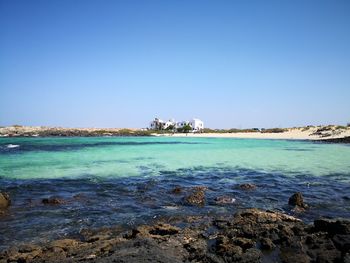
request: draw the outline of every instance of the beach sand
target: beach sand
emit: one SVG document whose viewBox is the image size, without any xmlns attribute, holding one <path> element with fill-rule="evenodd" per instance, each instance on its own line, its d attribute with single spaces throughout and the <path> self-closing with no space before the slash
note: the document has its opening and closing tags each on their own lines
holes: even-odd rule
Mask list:
<svg viewBox="0 0 350 263">
<path fill-rule="evenodd" d="M 342 128 L 337 128 L 337 126 L 319 126 L 317 127 L 312 127 L 308 128 L 304 127 L 300 128 L 288 128 L 285 132 L 277 133 L 248 132 L 226 133 L 191 133 L 185 134 L 181 133 L 167 134 L 161 134 L 163 135 L 156 134 L 154 135 L 161 136 L 186 137 L 202 137 L 225 138 L 241 138 L 264 139 L 278 139 L 301 140 L 321 140 L 328 139 L 341 138 L 350 136 L 350 127 Z"/>
</svg>

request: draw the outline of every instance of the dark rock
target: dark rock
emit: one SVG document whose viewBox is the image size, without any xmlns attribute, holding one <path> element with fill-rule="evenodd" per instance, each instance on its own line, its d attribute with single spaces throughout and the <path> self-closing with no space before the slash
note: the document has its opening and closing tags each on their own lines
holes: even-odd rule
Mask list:
<svg viewBox="0 0 350 263">
<path fill-rule="evenodd" d="M 346 253 L 343 258 L 343 262 L 346 263 L 350 263 L 350 252 L 348 253 Z"/>
<path fill-rule="evenodd" d="M 261 261 L 262 253 L 261 251 L 255 248 L 250 248 L 249 250 L 248 248 L 242 256 L 242 258 L 240 262 L 245 263 L 255 262 L 259 262 Z"/>
<path fill-rule="evenodd" d="M 131 262 L 136 263 L 150 262 L 167 263 L 172 262 L 177 263 L 184 262 L 183 257 L 186 256 L 186 251 L 180 249 L 171 244 L 167 246 L 163 246 L 154 240 L 150 239 L 144 239 L 136 238 L 138 239 L 128 241 L 118 244 L 115 248 L 118 252 L 99 259 L 99 262 L 110 262 L 127 263 Z"/>
<path fill-rule="evenodd" d="M 152 235 L 158 235 L 162 236 L 169 235 L 174 235 L 178 233 L 180 229 L 177 227 L 172 226 L 167 224 L 161 224 L 157 225 L 152 229 L 148 232 Z"/>
<path fill-rule="evenodd" d="M 234 244 L 240 247 L 244 250 L 251 248 L 255 246 L 255 242 L 253 240 L 246 238 L 238 237 L 233 240 L 233 244 Z"/>
<path fill-rule="evenodd" d="M 36 245 L 30 244 L 27 244 L 19 246 L 18 251 L 18 252 L 23 253 L 27 253 L 40 249 L 40 247 Z"/>
<path fill-rule="evenodd" d="M 343 252 L 350 252 L 350 235 L 348 235 L 336 234 L 332 239 L 334 244 L 337 248 L 338 249 Z"/>
<path fill-rule="evenodd" d="M 184 217 L 180 220 L 171 221 L 164 218 L 153 224 L 139 226 L 126 234 L 125 229 L 115 232 L 113 228 L 90 231 L 78 240 L 70 239 L 57 240 L 43 247 L 38 247 L 30 245 L 17 247 L 4 252 L 0 252 L 0 262 L 57 262 L 61 263 L 86 261 L 95 262 L 202 262 L 207 263 L 242 262 L 323 262 L 349 262 L 350 236 L 348 230 L 349 222 L 344 220 L 334 220 L 324 219 L 316 221 L 314 226 L 304 224 L 297 218 L 281 213 L 256 209 L 245 209 L 233 215 L 227 215 L 217 218 L 211 215 L 197 216 L 195 220 Z M 202 188 L 193 188 L 193 192 L 206 191 Z M 181 228 L 165 222 L 176 222 Z"/>
<path fill-rule="evenodd" d="M 321 218 L 323 219 L 318 219 L 314 221 L 314 231 L 319 232 L 326 232 L 330 234 L 330 235 L 343 234 L 350 234 L 350 221 L 348 220 L 327 219 L 325 219 Z"/>
<path fill-rule="evenodd" d="M 64 204 L 67 202 L 62 199 L 58 198 L 44 198 L 43 200 L 42 198 L 42 203 L 46 205 L 59 205 Z"/>
<path fill-rule="evenodd" d="M 205 195 L 205 191 L 208 189 L 205 187 L 194 187 L 189 195 L 184 198 L 185 204 L 190 205 L 200 206 L 204 206 L 206 201 Z"/>
<path fill-rule="evenodd" d="M 332 241 L 329 237 L 328 233 L 324 232 L 319 232 L 307 236 L 305 243 L 306 244 L 305 249 L 308 255 L 311 257 L 312 261 L 317 262 L 340 262 L 341 256 L 341 251 L 337 250 L 337 249 Z"/>
<path fill-rule="evenodd" d="M 350 136 L 341 138 L 326 139 L 320 140 L 316 140 L 316 142 L 334 143 L 350 143 Z"/>
<path fill-rule="evenodd" d="M 1 192 L 0 195 L 0 209 L 4 209 L 8 207 L 9 205 L 10 207 L 11 201 L 10 196 L 6 193 L 5 192 Z"/>
<path fill-rule="evenodd" d="M 299 192 L 298 192 L 294 194 L 289 198 L 289 200 L 288 204 L 293 206 L 297 206 L 302 208 L 306 208 L 308 207 L 304 202 L 302 194 Z"/>
<path fill-rule="evenodd" d="M 244 190 L 254 190 L 258 187 L 254 184 L 250 183 L 244 183 L 246 184 L 241 184 L 239 187 Z"/>
<path fill-rule="evenodd" d="M 168 224 L 159 223 L 161 224 L 151 225 L 153 226 L 146 225 L 142 225 L 132 230 L 132 235 L 128 238 L 133 238 L 137 236 L 152 238 L 160 236 L 166 236 L 173 235 L 177 234 L 180 230 L 179 228 Z"/>
<path fill-rule="evenodd" d="M 176 186 L 172 191 L 173 194 L 178 194 L 182 193 L 182 188 L 180 186 Z"/>
<path fill-rule="evenodd" d="M 311 261 L 310 257 L 306 254 L 307 253 L 292 250 L 289 248 L 285 249 L 283 249 L 280 254 L 281 260 L 284 263 L 297 263 L 295 262 L 302 263 L 310 263 Z"/>
<path fill-rule="evenodd" d="M 260 240 L 260 244 L 262 249 L 265 250 L 271 250 L 275 248 L 276 247 L 272 241 L 272 240 L 268 238 L 264 238 Z"/>
<path fill-rule="evenodd" d="M 242 254 L 243 253 L 243 249 L 239 246 L 232 243 L 230 239 L 225 236 L 219 236 L 216 240 L 216 251 L 219 255 L 228 256 L 236 256 L 236 257 Z"/>
</svg>

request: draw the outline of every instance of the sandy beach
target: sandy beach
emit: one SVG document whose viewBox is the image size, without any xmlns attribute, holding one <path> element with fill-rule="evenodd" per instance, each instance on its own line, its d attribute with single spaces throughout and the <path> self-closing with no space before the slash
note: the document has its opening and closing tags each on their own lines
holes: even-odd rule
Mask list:
<svg viewBox="0 0 350 263">
<path fill-rule="evenodd" d="M 165 134 L 159 135 L 158 133 L 153 135 L 160 136 L 187 137 L 227 138 L 241 138 L 264 139 L 277 139 L 300 140 L 322 140 L 329 139 L 342 138 L 350 136 L 350 127 L 328 126 L 314 126 L 316 127 L 287 128 L 286 131 L 278 133 L 273 133 L 269 132 L 265 133 L 261 132 L 247 132 L 225 133 L 194 133 L 182 134 L 184 133 Z"/>
</svg>

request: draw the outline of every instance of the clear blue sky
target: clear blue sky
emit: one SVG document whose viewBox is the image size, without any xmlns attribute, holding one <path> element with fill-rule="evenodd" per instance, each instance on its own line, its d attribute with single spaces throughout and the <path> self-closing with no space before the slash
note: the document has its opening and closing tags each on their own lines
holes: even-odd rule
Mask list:
<svg viewBox="0 0 350 263">
<path fill-rule="evenodd" d="M 0 125 L 20 124 L 77 127 L 145 127 L 153 117 L 184 119 L 195 117 L 201 118 L 206 126 L 216 128 L 272 127 L 295 126 L 313 124 L 345 124 L 350 121 L 350 1 L 327 0 L 259 1 L 195 1 L 187 0 L 165 1 L 105 0 L 99 1 L 77 0 L 37 1 L 0 0 Z"/>
</svg>

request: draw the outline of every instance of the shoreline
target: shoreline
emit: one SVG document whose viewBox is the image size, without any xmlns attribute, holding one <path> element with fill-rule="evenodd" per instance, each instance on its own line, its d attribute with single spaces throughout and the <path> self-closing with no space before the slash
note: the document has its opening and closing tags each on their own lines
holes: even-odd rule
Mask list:
<svg viewBox="0 0 350 263">
<path fill-rule="evenodd" d="M 306 224 L 298 218 L 278 212 L 252 208 L 239 211 L 233 215 L 223 216 L 203 216 L 163 219 L 158 220 L 149 224 L 135 226 L 128 229 L 121 229 L 118 225 L 97 230 L 86 229 L 77 237 L 68 237 L 57 239 L 41 245 L 29 243 L 19 245 L 0 252 L 0 263 L 11 262 L 87 262 L 158 262 L 162 263 L 175 262 L 214 262 L 218 263 L 231 262 L 284 262 L 288 263 L 301 262 L 346 262 L 349 258 L 350 220 L 317 218 L 312 224 Z"/>
<path fill-rule="evenodd" d="M 231 132 L 218 130 L 208 133 L 184 133 L 156 132 L 151 130 L 110 128 L 72 128 L 50 127 L 39 127 L 21 126 L 1 127 L 0 130 L 0 138 L 31 137 L 109 137 L 132 136 L 144 136 L 167 137 L 179 137 L 202 138 L 225 138 L 270 139 L 293 140 L 324 141 L 338 143 L 348 143 L 350 140 L 345 138 L 350 137 L 350 127 L 330 125 L 326 126 L 313 126 L 293 128 L 275 129 L 279 132 L 273 132 L 274 129 L 258 131 L 256 132 Z"/>
<path fill-rule="evenodd" d="M 156 136 L 183 137 L 200 138 L 226 138 L 249 139 L 264 139 L 297 140 L 320 141 L 325 141 L 350 137 L 350 128 L 338 130 L 336 128 L 326 129 L 322 128 L 317 128 L 304 129 L 306 128 L 294 128 L 286 129 L 286 131 L 277 133 L 249 132 L 222 133 L 196 133 L 180 134 L 176 133 L 172 134 L 164 134 L 159 135 L 157 134 L 153 134 Z"/>
</svg>

